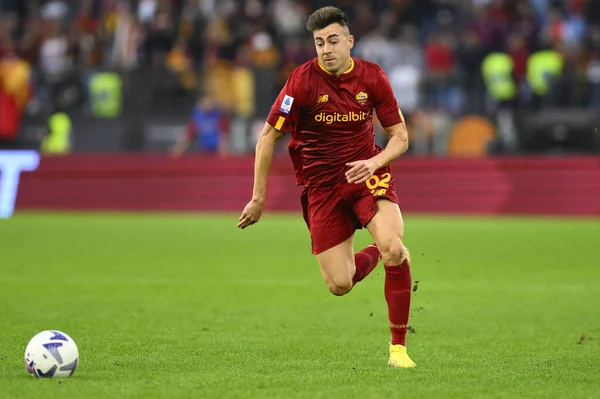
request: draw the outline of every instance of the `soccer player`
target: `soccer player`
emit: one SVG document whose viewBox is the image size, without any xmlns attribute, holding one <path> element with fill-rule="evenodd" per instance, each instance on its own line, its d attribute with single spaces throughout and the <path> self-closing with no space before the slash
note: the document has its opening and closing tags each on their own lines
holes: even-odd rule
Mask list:
<svg viewBox="0 0 600 399">
<path fill-rule="evenodd" d="M 239 218 L 238 227 L 243 229 L 259 221 L 265 204 L 267 181 L 276 142 L 290 131 L 291 137 L 288 147 L 295 171 L 297 184 L 305 186 L 301 198 L 303 214 L 311 236 L 312 246 L 325 281 L 332 294 L 339 296 L 346 294 L 372 271 L 382 258 L 384 263 L 385 279 L 384 289 L 391 333 L 389 365 L 395 367 L 415 367 L 406 350 L 406 338 L 411 292 L 410 256 L 403 243 L 403 221 L 389 165 L 406 151 L 408 146 L 407 129 L 387 77 L 378 65 L 350 56 L 355 41 L 349 30 L 347 16 L 339 9 L 331 6 L 318 9 L 308 18 L 307 28 L 313 35 L 318 57 L 298 67 L 292 72 L 272 108 L 256 147 L 253 196 Z M 354 231 L 365 226 L 376 242 L 355 254 L 353 249 Z M 389 139 L 384 150 L 375 144 L 372 117 L 375 112 Z"/>
</svg>

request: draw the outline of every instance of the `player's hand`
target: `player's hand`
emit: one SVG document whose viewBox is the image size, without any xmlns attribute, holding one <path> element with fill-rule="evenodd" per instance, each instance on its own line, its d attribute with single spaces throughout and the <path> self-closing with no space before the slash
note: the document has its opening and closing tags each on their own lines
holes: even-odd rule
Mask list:
<svg viewBox="0 0 600 399">
<path fill-rule="evenodd" d="M 264 207 L 264 202 L 259 201 L 255 200 L 251 200 L 246 206 L 243 211 L 240 217 L 238 222 L 237 227 L 243 229 L 258 222 L 262 214 Z"/>
<path fill-rule="evenodd" d="M 375 172 L 379 169 L 379 165 L 375 161 L 368 159 L 370 160 L 362 160 L 351 162 L 346 164 L 350 169 L 347 170 L 345 174 L 347 181 L 350 183 L 360 184 L 366 182 L 369 178 L 373 176 Z"/>
</svg>

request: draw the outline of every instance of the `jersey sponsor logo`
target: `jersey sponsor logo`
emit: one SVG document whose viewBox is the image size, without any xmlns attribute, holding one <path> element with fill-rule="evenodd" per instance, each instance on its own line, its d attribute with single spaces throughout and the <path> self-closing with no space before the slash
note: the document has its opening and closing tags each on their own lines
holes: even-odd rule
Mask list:
<svg viewBox="0 0 600 399">
<path fill-rule="evenodd" d="M 360 104 L 365 103 L 368 99 L 368 94 L 362 91 L 357 94 L 356 95 L 356 99 Z"/>
<path fill-rule="evenodd" d="M 327 102 L 329 99 L 329 98 L 328 94 L 323 94 L 325 95 L 320 95 L 317 100 L 317 102 L 318 104 Z"/>
<path fill-rule="evenodd" d="M 286 95 L 284 95 L 284 98 L 280 106 L 280 111 L 286 114 L 290 114 L 288 113 L 292 110 L 291 109 L 294 99 L 293 97 Z"/>
<path fill-rule="evenodd" d="M 346 113 L 337 113 L 339 112 L 332 113 L 328 113 L 322 112 L 315 115 L 315 121 L 321 123 L 331 124 L 335 122 L 341 123 L 352 122 L 365 121 L 371 117 L 371 113 L 363 111 L 358 112 L 351 111 Z"/>
</svg>

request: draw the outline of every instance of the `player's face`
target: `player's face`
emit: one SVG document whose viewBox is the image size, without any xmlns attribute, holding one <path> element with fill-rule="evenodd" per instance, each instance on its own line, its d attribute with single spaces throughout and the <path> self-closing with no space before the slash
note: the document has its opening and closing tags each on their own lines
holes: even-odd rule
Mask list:
<svg viewBox="0 0 600 399">
<path fill-rule="evenodd" d="M 350 58 L 351 50 L 354 44 L 354 37 L 350 35 L 348 29 L 336 23 L 335 23 L 313 33 L 316 49 L 320 64 L 329 72 L 333 74 L 338 75 L 347 70 L 350 66 Z"/>
</svg>

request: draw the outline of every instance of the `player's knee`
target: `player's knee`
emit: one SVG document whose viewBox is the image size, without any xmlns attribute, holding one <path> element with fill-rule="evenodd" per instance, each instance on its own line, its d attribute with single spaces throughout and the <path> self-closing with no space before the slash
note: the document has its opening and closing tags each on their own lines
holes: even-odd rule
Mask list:
<svg viewBox="0 0 600 399">
<path fill-rule="evenodd" d="M 342 296 L 350 292 L 352 288 L 352 285 L 348 285 L 340 286 L 333 284 L 328 284 L 328 287 L 331 293 L 335 296 Z"/>
<path fill-rule="evenodd" d="M 383 259 L 384 265 L 399 265 L 403 262 L 407 255 L 406 250 L 401 240 L 398 238 L 396 239 L 390 240 L 382 245 L 378 246 Z"/>
<path fill-rule="evenodd" d="M 335 278 L 327 281 L 327 285 L 331 293 L 336 296 L 342 296 L 346 294 L 351 291 L 353 284 L 351 279 L 343 278 Z"/>
</svg>

